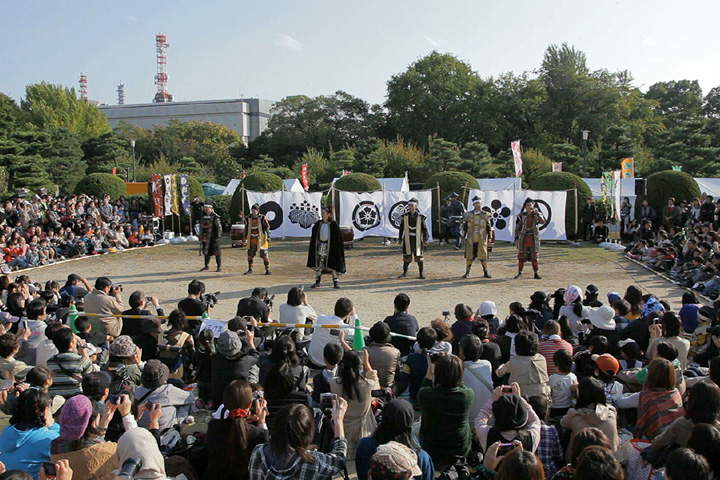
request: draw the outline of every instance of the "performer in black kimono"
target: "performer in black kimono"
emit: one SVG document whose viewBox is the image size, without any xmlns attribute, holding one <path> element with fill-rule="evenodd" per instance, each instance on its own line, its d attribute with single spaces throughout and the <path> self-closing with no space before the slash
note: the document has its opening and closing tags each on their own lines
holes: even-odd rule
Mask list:
<svg viewBox="0 0 720 480">
<path fill-rule="evenodd" d="M 308 256 L 307 267 L 316 271 L 316 282 L 310 287 L 315 288 L 320 286 L 322 276 L 324 272 L 329 270 L 332 275 L 334 288 L 339 288 L 338 275 L 346 272 L 345 263 L 344 245 L 341 232 L 339 226 L 336 221 L 332 219 L 332 207 L 325 207 L 322 211 L 322 220 L 317 221 L 313 227 L 312 231 Z"/>
<path fill-rule="evenodd" d="M 412 197 L 408 203 L 408 211 L 403 215 L 399 231 L 399 242 L 402 246 L 403 258 L 403 273 L 397 278 L 406 278 L 410 263 L 414 260 L 418 264 L 419 272 L 419 278 L 424 279 L 424 252 L 429 236 L 427 226 L 425 221 L 426 217 L 417 211 L 418 200 Z"/>
<path fill-rule="evenodd" d="M 205 271 L 209 270 L 210 258 L 214 255 L 217 267 L 216 272 L 222 271 L 222 263 L 221 252 L 219 244 L 219 240 L 222 232 L 222 227 L 220 217 L 213 210 L 213 206 L 209 204 L 204 204 L 204 214 L 200 222 L 200 231 L 202 246 L 202 253 L 204 256 L 205 267 L 200 270 Z"/>
</svg>

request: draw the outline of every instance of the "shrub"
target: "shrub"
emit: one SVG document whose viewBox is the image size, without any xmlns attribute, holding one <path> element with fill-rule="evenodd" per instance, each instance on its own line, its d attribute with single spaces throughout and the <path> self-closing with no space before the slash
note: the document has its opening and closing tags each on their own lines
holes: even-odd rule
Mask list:
<svg viewBox="0 0 720 480">
<path fill-rule="evenodd" d="M 650 175 L 647 179 L 647 195 L 637 195 L 636 202 L 635 212 L 638 213 L 642 205 L 642 200 L 647 199 L 651 206 L 655 208 L 660 219 L 662 212 L 662 208 L 666 205 L 669 198 L 675 198 L 675 204 L 679 205 L 680 201 L 687 200 L 689 205 L 691 199 L 700 197 L 701 193 L 699 188 L 693 177 L 687 173 L 680 171 L 662 171 Z"/>
<path fill-rule="evenodd" d="M 592 198 L 592 194 L 590 189 L 584 181 L 578 176 L 568 172 L 549 172 L 538 177 L 530 184 L 531 190 L 544 191 L 553 191 L 572 190 L 577 188 L 577 210 L 579 218 L 582 207 L 586 202 L 588 198 Z M 568 237 L 574 237 L 579 227 L 576 225 L 575 218 L 576 208 L 574 192 L 568 192 L 566 206 L 566 213 L 565 220 Z"/>
<path fill-rule="evenodd" d="M 440 199 L 447 197 L 450 193 L 455 192 L 459 194 L 461 199 L 467 200 L 467 194 L 463 193 L 466 188 L 468 194 L 470 189 L 480 189 L 479 185 L 476 179 L 468 173 L 456 171 L 447 171 L 438 173 L 430 177 L 424 184 L 425 189 L 437 188 L 439 184 L 440 192 Z M 432 211 L 434 220 L 432 228 L 436 231 L 438 227 L 437 223 L 439 211 L 438 196 L 434 191 L 432 195 L 433 207 Z"/>
<path fill-rule="evenodd" d="M 230 202 L 229 213 L 230 224 L 235 223 L 239 218 L 242 207 L 242 187 L 250 191 L 267 192 L 277 191 L 283 189 L 283 182 L 281 178 L 276 175 L 266 172 L 256 172 L 248 174 L 235 191 Z M 245 204 L 245 213 L 249 212 L 249 205 Z"/>
<path fill-rule="evenodd" d="M 188 176 L 188 187 L 189 201 L 191 202 L 197 195 L 202 199 L 206 198 L 205 197 L 201 182 L 199 181 L 197 177 L 193 176 Z"/>
<path fill-rule="evenodd" d="M 231 221 L 230 211 L 230 207 L 231 201 L 233 197 L 230 195 L 213 195 L 209 198 L 215 206 L 215 211 L 220 217 L 224 228 L 228 227 L 234 223 L 238 223 Z"/>
<path fill-rule="evenodd" d="M 368 192 L 382 189 L 381 185 L 377 179 L 370 175 L 362 173 L 352 173 L 341 177 L 335 182 L 334 188 L 337 190 L 353 192 Z"/>
<path fill-rule="evenodd" d="M 120 196 L 127 195 L 127 189 L 124 181 L 119 177 L 111 174 L 103 173 L 93 173 L 85 177 L 79 181 L 75 188 L 75 194 L 85 194 L 90 196 L 94 196 L 102 198 L 105 194 L 109 194 L 113 201 L 117 200 Z"/>
</svg>

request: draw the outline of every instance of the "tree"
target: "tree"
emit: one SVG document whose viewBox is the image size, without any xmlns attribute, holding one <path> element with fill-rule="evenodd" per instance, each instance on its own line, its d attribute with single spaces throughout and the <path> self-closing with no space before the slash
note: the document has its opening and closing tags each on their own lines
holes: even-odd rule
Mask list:
<svg viewBox="0 0 720 480">
<path fill-rule="evenodd" d="M 352 172 L 354 169 L 357 151 L 355 148 L 344 148 L 344 149 L 332 152 L 330 156 L 330 164 L 335 176 L 340 176 L 344 170 Z"/>
<path fill-rule="evenodd" d="M 553 161 L 563 163 L 563 171 L 574 173 L 582 173 L 583 158 L 580 149 L 571 143 L 558 143 L 550 146 L 550 157 Z"/>
<path fill-rule="evenodd" d="M 39 83 L 27 86 L 25 97 L 21 103 L 21 108 L 28 122 L 36 128 L 42 130 L 53 128 L 64 128 L 77 135 L 82 141 L 109 132 L 110 128 L 105 117 L 96 106 L 88 103 L 77 97 L 74 89 L 44 82 Z"/>
<path fill-rule="evenodd" d="M 531 149 L 524 149 L 522 154 L 523 166 L 523 176 L 525 181 L 530 184 L 539 176 L 552 171 L 552 160 L 546 156 L 539 150 L 530 148 Z"/>
<path fill-rule="evenodd" d="M 456 144 L 441 138 L 437 138 L 432 141 L 429 147 L 429 155 L 433 171 L 438 172 L 442 172 L 450 170 L 456 170 L 460 163 L 460 157 L 459 150 Z"/>
<path fill-rule="evenodd" d="M 457 170 L 469 173 L 476 178 L 494 178 L 498 177 L 498 171 L 488 150 L 487 145 L 477 142 L 469 142 L 462 147 L 459 153 L 460 159 Z"/>
<path fill-rule="evenodd" d="M 114 167 L 119 171 L 126 167 L 132 167 L 132 160 L 131 156 L 127 150 L 129 146 L 125 140 L 114 132 L 108 132 L 97 137 L 89 139 L 82 143 L 83 159 L 88 164 L 87 173 L 110 173 Z"/>
<path fill-rule="evenodd" d="M 636 144 L 631 135 L 629 127 L 622 125 L 615 125 L 608 128 L 607 132 L 601 144 L 597 159 L 599 171 L 593 172 L 595 176 L 605 172 L 620 169 L 620 163 L 623 158 L 633 157 L 637 150 Z"/>
<path fill-rule="evenodd" d="M 405 72 L 392 76 L 387 85 L 387 97 L 386 106 L 389 112 L 389 122 L 400 136 L 410 142 L 423 147 L 428 146 L 430 138 L 440 137 L 452 142 L 463 143 L 474 139 L 470 109 L 472 104 L 471 100 L 476 93 L 481 81 L 470 65 L 449 54 L 442 54 L 434 51 L 409 66 Z"/>
<path fill-rule="evenodd" d="M 294 170 L 299 176 L 302 165 L 307 164 L 309 184 L 314 188 L 317 188 L 322 185 L 329 185 L 333 178 L 334 173 L 330 164 L 320 151 L 310 148 L 297 160 Z"/>
<path fill-rule="evenodd" d="M 87 164 L 83 159 L 83 152 L 79 138 L 75 134 L 64 128 L 53 128 L 48 131 L 46 140 L 40 147 L 38 152 L 47 162 L 47 172 L 51 180 L 63 194 L 73 192 L 77 182 L 85 176 Z"/>
<path fill-rule="evenodd" d="M 651 85 L 645 95 L 645 99 L 655 100 L 657 103 L 657 109 L 664 118 L 683 118 L 694 117 L 700 115 L 703 107 L 703 98 L 702 91 L 697 80 L 692 81 L 688 80 L 682 80 L 678 81 L 660 82 Z"/>
<path fill-rule="evenodd" d="M 11 190 L 21 188 L 25 188 L 38 194 L 44 188 L 54 194 L 55 187 L 48 174 L 48 161 L 38 153 L 45 144 L 47 136 L 41 132 L 29 131 L 16 131 L 8 138 L 0 140 L 0 164 L 5 168 L 7 176 L 7 189 Z"/>
<path fill-rule="evenodd" d="M 22 113 L 15 101 L 5 94 L 0 93 L 0 137 L 6 136 L 16 130 L 19 126 Z"/>
</svg>

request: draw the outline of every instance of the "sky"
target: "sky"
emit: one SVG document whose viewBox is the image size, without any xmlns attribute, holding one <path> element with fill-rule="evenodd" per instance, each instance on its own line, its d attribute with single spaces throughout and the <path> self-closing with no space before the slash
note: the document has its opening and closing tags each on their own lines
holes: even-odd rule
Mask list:
<svg viewBox="0 0 720 480">
<path fill-rule="evenodd" d="M 126 103 L 150 103 L 156 91 L 155 35 L 160 32 L 168 36 L 169 91 L 180 101 L 250 97 L 274 100 L 297 94 L 316 96 L 342 90 L 376 104 L 385 101 L 387 80 L 433 50 L 454 55 L 470 64 L 483 78 L 511 71 L 517 73 L 539 69 L 546 46 L 566 42 L 585 52 L 591 69 L 630 70 L 643 92 L 654 82 L 687 79 L 698 80 L 705 93 L 720 83 L 720 63 L 716 52 L 720 41 L 720 29 L 715 26 L 720 13 L 720 1 L 634 0 L 367 0 L 351 2 L 345 0 L 175 1 L 90 1 L 0 0 L 0 91 L 19 101 L 27 85 L 44 81 L 78 88 L 79 73 L 86 72 L 90 98 L 106 104 L 117 104 L 116 85 L 125 83 Z"/>
</svg>

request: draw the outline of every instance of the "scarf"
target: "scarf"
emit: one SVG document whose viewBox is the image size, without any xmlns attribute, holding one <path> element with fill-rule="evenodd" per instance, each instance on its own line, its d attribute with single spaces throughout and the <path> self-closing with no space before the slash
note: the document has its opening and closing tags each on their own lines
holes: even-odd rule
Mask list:
<svg viewBox="0 0 720 480">
<path fill-rule="evenodd" d="M 565 293 L 563 298 L 566 305 L 571 306 L 578 298 L 582 298 L 582 292 L 580 288 L 574 285 L 569 285 Z"/>
<path fill-rule="evenodd" d="M 640 392 L 639 401 L 637 426 L 640 434 L 651 441 L 676 419 L 684 415 L 684 410 L 682 406 L 682 397 L 677 389 L 668 390 L 660 389 L 648 389 Z"/>
<path fill-rule="evenodd" d="M 121 466 L 126 459 L 131 458 L 141 458 L 143 466 L 134 478 L 136 480 L 165 480 L 167 477 L 165 471 L 165 461 L 159 449 L 157 442 L 153 436 L 148 430 L 138 427 L 130 429 L 122 435 L 118 441 L 116 453 L 117 463 Z M 112 473 L 117 476 L 121 470 L 119 468 Z"/>
</svg>

